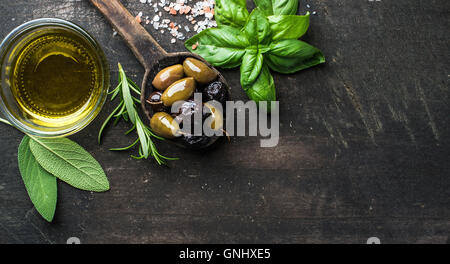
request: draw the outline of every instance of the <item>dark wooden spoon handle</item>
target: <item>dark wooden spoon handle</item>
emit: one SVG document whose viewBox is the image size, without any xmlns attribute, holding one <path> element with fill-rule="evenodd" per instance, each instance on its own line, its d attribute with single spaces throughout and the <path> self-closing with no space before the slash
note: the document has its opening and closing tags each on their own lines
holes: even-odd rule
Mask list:
<svg viewBox="0 0 450 264">
<path fill-rule="evenodd" d="M 139 24 L 126 8 L 123 6 L 119 0 L 89 0 L 106 18 L 113 26 L 116 30 L 125 40 L 137 58 L 147 71 L 151 68 L 152 64 L 168 54 L 146 30 L 143 26 Z"/>
</svg>

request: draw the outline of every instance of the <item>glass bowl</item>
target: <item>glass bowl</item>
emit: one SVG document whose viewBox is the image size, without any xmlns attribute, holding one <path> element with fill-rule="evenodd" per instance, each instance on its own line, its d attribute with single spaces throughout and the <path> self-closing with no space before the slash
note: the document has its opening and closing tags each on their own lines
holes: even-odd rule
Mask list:
<svg viewBox="0 0 450 264">
<path fill-rule="evenodd" d="M 104 54 L 96 40 L 79 26 L 65 20 L 52 18 L 43 18 L 28 22 L 14 29 L 3 41 L 0 45 L 0 65 L 1 69 L 0 74 L 0 110 L 10 123 L 23 132 L 29 134 L 40 137 L 61 137 L 71 135 L 85 128 L 97 116 L 105 102 L 108 94 L 109 82 L 109 68 Z M 11 82 L 18 55 L 26 48 L 29 43 L 49 32 L 54 32 L 56 31 L 61 32 L 65 31 L 76 37 L 80 41 L 94 54 L 93 62 L 96 66 L 96 84 L 78 110 L 71 113 L 71 118 L 63 118 L 48 117 L 48 121 L 53 118 L 54 123 L 46 122 L 33 118 L 29 111 L 24 110 L 24 108 L 16 97 Z"/>
</svg>

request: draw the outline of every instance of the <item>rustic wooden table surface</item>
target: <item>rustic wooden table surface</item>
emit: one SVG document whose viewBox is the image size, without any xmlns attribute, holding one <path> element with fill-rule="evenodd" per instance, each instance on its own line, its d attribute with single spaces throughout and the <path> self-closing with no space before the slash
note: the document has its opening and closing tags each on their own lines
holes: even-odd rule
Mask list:
<svg viewBox="0 0 450 264">
<path fill-rule="evenodd" d="M 69 237 L 78 237 L 84 243 L 365 243 L 369 237 L 379 237 L 382 243 L 450 243 L 450 127 L 449 123 L 450 37 L 448 30 L 450 23 L 450 2 L 446 0 L 405 0 L 387 1 L 353 0 L 343 1 L 301 0 L 301 13 L 306 12 L 306 2 L 318 13 L 311 18 L 310 31 L 304 39 L 322 49 L 327 58 L 325 65 L 288 76 L 275 74 L 281 108 L 281 140 L 277 148 L 265 149 L 259 148 L 259 138 L 233 138 L 231 143 L 205 154 L 190 153 L 172 146 L 160 145 L 161 151 L 182 158 L 167 168 L 159 167 L 152 161 L 133 161 L 128 153 L 112 153 L 107 148 L 125 145 L 134 139 L 123 135 L 128 126 L 123 123 L 109 130 L 102 145 L 96 143 L 97 130 L 114 105 L 108 102 L 98 118 L 86 129 L 71 138 L 83 146 L 97 158 L 106 171 L 111 183 L 111 191 L 101 194 L 79 191 L 59 181 L 57 214 L 53 223 L 46 223 L 33 208 L 20 177 L 17 162 L 17 148 L 23 134 L 5 125 L 0 125 L 0 143 L 2 147 L 0 162 L 0 243 L 65 243 Z M 113 30 L 103 17 L 85 0 L 18 0 L 3 2 L 0 8 L 1 37 L 23 22 L 42 17 L 58 17 L 76 22 L 88 30 L 101 44 L 111 65 L 112 83 L 116 82 L 116 66 L 119 61 L 136 81 L 142 78 L 143 70 L 120 37 L 113 35 Z M 239 85 L 238 70 L 225 70 L 224 74 L 231 83 L 235 100 L 246 98 Z M 170 44 L 170 38 L 146 26 L 167 51 L 184 51 L 183 43 Z M 136 0 L 123 0 L 133 14 L 154 15 L 152 9 Z"/>
</svg>

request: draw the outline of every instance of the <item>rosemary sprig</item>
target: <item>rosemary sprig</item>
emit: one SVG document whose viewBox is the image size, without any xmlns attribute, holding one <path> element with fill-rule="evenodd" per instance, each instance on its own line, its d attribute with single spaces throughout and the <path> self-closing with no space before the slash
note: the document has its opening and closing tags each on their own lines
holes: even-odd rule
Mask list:
<svg viewBox="0 0 450 264">
<path fill-rule="evenodd" d="M 118 64 L 119 70 L 119 83 L 115 89 L 109 93 L 111 95 L 111 101 L 115 100 L 118 96 L 120 99 L 120 103 L 107 118 L 99 130 L 98 139 L 100 145 L 103 132 L 109 122 L 115 117 L 114 125 L 118 123 L 121 119 L 132 122 L 133 127 L 124 134 L 129 134 L 134 131 L 136 131 L 139 138 L 130 145 L 126 147 L 109 149 L 112 151 L 123 151 L 131 149 L 139 144 L 139 156 L 131 156 L 136 159 L 145 159 L 152 157 L 156 160 L 159 165 L 165 165 L 166 161 L 175 160 L 179 160 L 176 158 L 171 158 L 161 155 L 158 151 L 155 144 L 152 139 L 153 138 L 160 140 L 164 140 L 164 138 L 155 135 L 148 126 L 143 123 L 139 116 L 136 104 L 140 104 L 140 100 L 132 95 L 133 92 L 140 96 L 141 94 L 139 87 L 130 79 L 126 75 L 120 63 Z"/>
</svg>

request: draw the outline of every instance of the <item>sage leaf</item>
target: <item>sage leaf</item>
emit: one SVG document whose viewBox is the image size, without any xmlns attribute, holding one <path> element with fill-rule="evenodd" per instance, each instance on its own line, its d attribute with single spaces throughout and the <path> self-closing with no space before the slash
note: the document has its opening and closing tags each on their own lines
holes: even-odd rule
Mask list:
<svg viewBox="0 0 450 264">
<path fill-rule="evenodd" d="M 264 45 L 270 43 L 270 27 L 269 22 L 265 15 L 258 9 L 260 8 L 255 8 L 250 15 L 245 26 L 243 30 L 249 40 L 250 44 L 255 45 L 260 45 L 260 44 Z"/>
<path fill-rule="evenodd" d="M 51 222 L 54 216 L 57 202 L 57 183 L 56 178 L 39 165 L 31 151 L 29 146 L 30 138 L 29 136 L 24 136 L 19 146 L 18 153 L 18 163 L 20 172 L 28 194 L 34 206 L 39 213 L 46 221 Z"/>
<path fill-rule="evenodd" d="M 270 112 L 271 110 L 271 102 L 276 100 L 276 91 L 273 78 L 267 65 L 264 63 L 260 74 L 253 84 L 245 87 L 244 88 L 249 98 L 257 103 L 264 101 L 267 101 L 267 111 Z"/>
<path fill-rule="evenodd" d="M 285 39 L 298 39 L 304 35 L 307 31 L 309 27 L 310 20 L 310 16 L 309 11 L 305 16 L 289 15 L 276 15 L 267 17 L 269 21 L 272 37 L 272 41 L 275 41 Z"/>
<path fill-rule="evenodd" d="M 293 15 L 297 14 L 298 8 L 298 0 L 254 0 L 256 6 L 262 10 L 266 16 L 277 15 Z"/>
<path fill-rule="evenodd" d="M 189 39 L 185 42 L 185 46 L 188 50 L 201 56 L 215 67 L 232 68 L 239 66 L 245 53 L 245 48 L 249 46 L 248 38 L 238 29 L 228 26 L 222 26 L 219 28 L 210 28 L 203 31 Z M 192 49 L 195 44 L 196 48 Z"/>
<path fill-rule="evenodd" d="M 31 151 L 39 164 L 46 170 L 61 180 L 76 188 L 88 191 L 101 192 L 109 190 L 109 183 L 103 170 L 99 163 L 84 149 L 76 143 L 66 138 L 40 138 L 33 137 L 29 144 Z"/>
<path fill-rule="evenodd" d="M 271 48 L 265 55 L 265 61 L 269 66 L 273 70 L 281 73 L 288 74 L 292 73 L 317 65 L 325 62 L 325 58 L 320 50 L 305 42 L 298 40 L 289 39 L 291 40 L 282 40 L 271 44 Z"/>
<path fill-rule="evenodd" d="M 219 27 L 225 25 L 234 27 L 240 29 L 244 26 L 246 22 L 249 15 L 246 5 L 246 0 L 216 0 L 215 13 L 215 19 Z"/>
<path fill-rule="evenodd" d="M 263 64 L 263 55 L 257 50 L 247 50 L 246 54 L 244 55 L 242 63 L 240 72 L 241 74 L 241 84 L 243 87 L 247 86 L 251 84 L 257 79 L 260 74 Z"/>
</svg>

